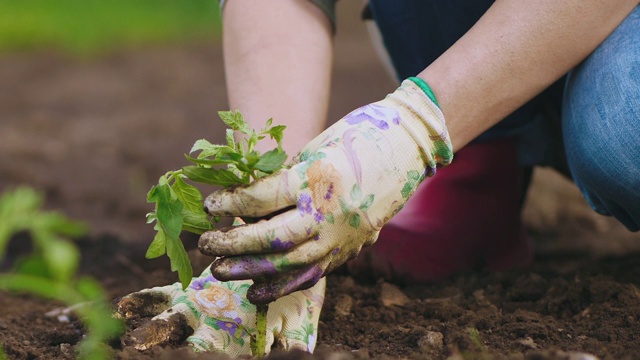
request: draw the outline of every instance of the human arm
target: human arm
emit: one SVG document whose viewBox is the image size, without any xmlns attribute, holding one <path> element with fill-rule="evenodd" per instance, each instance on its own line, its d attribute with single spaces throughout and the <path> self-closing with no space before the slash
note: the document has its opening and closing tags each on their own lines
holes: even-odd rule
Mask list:
<svg viewBox="0 0 640 360">
<path fill-rule="evenodd" d="M 417 76 L 425 80 L 433 89 L 446 119 L 454 149 L 459 149 L 545 89 L 579 63 L 605 39 L 640 2 L 636 0 L 601 1 L 597 0 L 576 0 L 562 1 L 548 0 L 534 1 L 498 0 L 462 38 Z"/>
<path fill-rule="evenodd" d="M 561 4 L 547 1 L 526 4 L 508 0 L 497 2 L 468 34 L 446 53 L 419 75 L 432 86 L 442 108 L 454 149 L 460 148 L 553 82 L 587 56 L 624 18 L 638 2 L 618 2 L 613 4 L 591 1 L 583 2 L 573 1 Z M 201 248 L 208 253 L 229 256 L 216 264 L 213 271 L 226 278 L 258 278 L 274 269 L 265 265 L 275 264 L 273 287 L 256 292 L 259 296 L 267 291 L 276 297 L 293 289 L 283 287 L 292 282 L 277 281 L 305 268 L 304 264 L 321 265 L 315 275 L 322 274 L 354 255 L 361 246 L 373 242 L 380 227 L 401 205 L 396 195 L 405 189 L 400 179 L 392 180 L 386 176 L 389 172 L 404 168 L 405 159 L 432 151 L 433 147 L 417 145 L 425 136 L 409 136 L 410 131 L 387 138 L 373 128 L 365 128 L 359 133 L 357 139 L 370 144 L 359 149 L 357 162 L 345 162 L 344 155 L 350 153 L 349 144 L 319 138 L 307 147 L 312 155 L 324 156 L 323 163 L 337 165 L 338 172 L 325 172 L 323 181 L 333 184 L 348 178 L 346 174 L 356 163 L 363 173 L 362 181 L 355 181 L 360 188 L 368 187 L 376 200 L 364 207 L 366 214 L 358 213 L 358 218 L 373 214 L 380 223 L 350 233 L 352 214 L 359 211 L 358 204 L 348 204 L 332 214 L 341 217 L 332 224 L 321 224 L 317 237 L 309 237 L 303 232 L 291 232 L 288 239 L 297 245 L 287 250 L 269 248 L 268 229 L 275 229 L 277 224 L 293 227 L 303 221 L 291 215 L 286 222 L 278 223 L 284 216 L 233 231 L 206 234 L 201 239 Z M 278 175 L 252 187 L 214 194 L 206 201 L 210 213 L 221 215 L 260 213 L 264 214 L 292 206 L 306 213 L 308 203 L 298 201 L 306 198 L 305 182 L 312 179 L 307 170 L 307 177 L 301 184 L 290 182 L 291 172 Z M 400 121 L 429 122 L 437 117 L 435 111 L 424 115 L 418 112 L 418 116 L 408 115 Z M 351 117 L 339 121 L 334 130 L 344 135 L 355 130 L 347 126 Z M 372 123 L 392 122 L 391 112 L 381 113 Z M 372 151 L 387 145 L 403 151 Z M 273 191 L 262 193 L 264 183 L 271 183 Z M 297 283 L 302 287 L 314 283 L 309 275 L 306 281 Z M 350 191 L 351 179 L 342 188 L 344 194 Z M 323 204 L 320 200 L 311 202 L 311 209 Z M 385 108 L 397 110 L 397 105 L 384 103 Z M 257 266 L 235 266 L 243 262 Z M 352 252 L 349 256 L 340 253 L 346 249 Z M 328 253 L 329 248 L 336 250 L 336 254 Z M 277 293 L 278 287 L 287 291 Z M 407 108 L 414 106 L 413 99 Z M 429 132 L 429 139 L 436 134 Z M 334 136 L 342 140 L 346 136 Z M 342 151 L 333 151 L 336 146 Z"/>
<path fill-rule="evenodd" d="M 287 125 L 287 134 L 296 134 L 285 137 L 283 147 L 291 155 L 295 154 L 308 142 L 324 129 L 328 105 L 332 51 L 332 37 L 330 20 L 318 7 L 307 0 L 285 0 L 273 1 L 230 0 L 225 3 L 223 10 L 223 48 L 227 86 L 230 108 L 240 110 L 252 128 L 260 128 L 268 118 L 273 118 L 276 123 Z"/>
</svg>

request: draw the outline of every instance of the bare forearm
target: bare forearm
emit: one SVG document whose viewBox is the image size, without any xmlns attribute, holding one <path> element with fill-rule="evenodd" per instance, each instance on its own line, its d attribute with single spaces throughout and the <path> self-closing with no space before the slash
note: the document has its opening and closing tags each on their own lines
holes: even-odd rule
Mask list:
<svg viewBox="0 0 640 360">
<path fill-rule="evenodd" d="M 456 151 L 535 96 L 588 56 L 638 4 L 638 0 L 569 0 L 565 1 L 549 0 L 532 1 L 498 0 L 467 34 L 419 75 L 432 86 L 445 116 L 454 147 Z"/>
<path fill-rule="evenodd" d="M 268 118 L 274 118 L 275 123 L 287 125 L 284 148 L 291 156 L 321 131 L 324 127 L 328 104 L 332 53 L 331 25 L 325 15 L 307 0 L 280 0 L 276 1 L 228 0 L 223 13 L 223 40 L 225 67 L 230 108 L 240 110 L 253 127 L 260 128 Z"/>
</svg>

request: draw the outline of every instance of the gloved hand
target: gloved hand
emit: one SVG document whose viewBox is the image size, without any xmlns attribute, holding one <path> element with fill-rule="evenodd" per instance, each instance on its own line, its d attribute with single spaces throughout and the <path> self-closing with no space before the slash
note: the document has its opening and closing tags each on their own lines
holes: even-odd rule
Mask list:
<svg viewBox="0 0 640 360">
<path fill-rule="evenodd" d="M 454 156 L 443 116 L 428 85 L 418 78 L 410 78 L 384 99 L 353 111 L 310 142 L 294 159 L 290 168 L 256 181 L 248 186 L 225 189 L 212 193 L 205 201 L 205 208 L 209 214 L 216 216 L 266 217 L 270 219 L 224 230 L 207 232 L 200 236 L 199 247 L 203 254 L 222 257 L 213 262 L 212 271 L 217 278 L 227 280 L 254 279 L 254 283 L 246 296 L 254 303 L 266 303 L 297 290 L 311 287 L 324 275 L 358 254 L 362 246 L 371 244 L 376 240 L 382 226 L 400 210 L 425 176 L 434 175 L 437 167 L 447 165 Z"/>
<path fill-rule="evenodd" d="M 250 346 L 250 335 L 255 334 L 256 320 L 256 307 L 246 299 L 246 292 L 252 282 L 247 281 L 221 282 L 215 279 L 208 268 L 199 277 L 195 277 L 187 289 L 183 290 L 180 283 L 143 290 L 126 296 L 117 303 L 116 316 L 135 322 L 141 318 L 154 316 L 152 320 L 139 327 L 126 336 L 124 342 L 140 350 L 145 350 L 153 346 L 185 340 L 197 351 L 213 351 L 222 352 L 234 357 L 251 353 Z M 310 352 L 314 350 L 316 340 L 318 320 L 324 298 L 325 282 L 321 281 L 311 288 L 285 296 L 270 304 L 267 316 L 267 354 L 273 343 L 282 350 L 298 349 Z"/>
</svg>

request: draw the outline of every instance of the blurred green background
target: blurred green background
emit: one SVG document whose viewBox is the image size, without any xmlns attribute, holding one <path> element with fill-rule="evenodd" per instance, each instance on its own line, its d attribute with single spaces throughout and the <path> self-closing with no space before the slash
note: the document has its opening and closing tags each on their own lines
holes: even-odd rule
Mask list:
<svg viewBox="0 0 640 360">
<path fill-rule="evenodd" d="M 53 49 L 79 56 L 91 56 L 123 48 L 157 44 L 197 41 L 204 41 L 217 38 L 220 33 L 220 18 L 218 1 L 214 0 L 1 0 L 0 5 L 0 53 L 45 49 Z"/>
</svg>

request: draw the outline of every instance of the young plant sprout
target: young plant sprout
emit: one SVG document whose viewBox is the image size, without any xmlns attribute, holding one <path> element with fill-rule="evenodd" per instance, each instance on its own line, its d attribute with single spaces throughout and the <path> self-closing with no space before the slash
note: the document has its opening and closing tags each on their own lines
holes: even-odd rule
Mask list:
<svg viewBox="0 0 640 360">
<path fill-rule="evenodd" d="M 109 355 L 103 343 L 121 334 L 124 328 L 122 323 L 111 316 L 106 293 L 97 281 L 89 277 L 79 276 L 77 272 L 80 262 L 80 251 L 69 239 L 85 235 L 88 229 L 85 225 L 69 219 L 60 213 L 41 209 L 45 198 L 42 194 L 28 187 L 21 187 L 0 194 L 0 262 L 4 259 L 9 241 L 15 233 L 28 232 L 33 244 L 33 252 L 18 259 L 11 272 L 0 274 L 0 291 L 26 292 L 44 298 L 59 301 L 72 308 L 80 317 L 87 327 L 87 335 L 78 348 L 78 359 L 108 359 Z M 0 359 L 5 358 L 0 348 Z"/>
<path fill-rule="evenodd" d="M 287 158 L 281 144 L 284 129 L 283 125 L 272 125 L 272 119 L 267 120 L 265 128 L 259 131 L 249 128 L 239 111 L 222 111 L 218 113 L 223 122 L 229 127 L 226 131 L 226 145 L 213 144 L 205 139 L 197 140 L 186 157 L 193 164 L 174 171 L 170 171 L 160 177 L 158 184 L 152 187 L 147 196 L 148 201 L 155 204 L 155 210 L 147 215 L 147 223 L 155 223 L 154 228 L 157 232 L 146 253 L 147 259 L 156 258 L 166 253 L 170 260 L 172 271 L 177 271 L 182 286 L 185 290 L 192 280 L 193 270 L 186 251 L 180 239 L 181 232 L 185 230 L 199 235 L 214 228 L 213 223 L 219 220 L 209 216 L 203 209 L 203 196 L 195 186 L 189 184 L 186 180 L 209 185 L 228 187 L 234 185 L 247 185 L 261 177 L 272 173 L 282 168 Z M 257 333 L 253 339 L 252 350 L 255 356 L 264 357 L 266 338 L 266 314 L 269 306 L 257 306 Z M 261 155 L 255 148 L 259 141 L 268 137 L 276 141 L 277 147 Z M 234 136 L 238 131 L 242 136 L 241 141 L 236 141 Z"/>
</svg>

